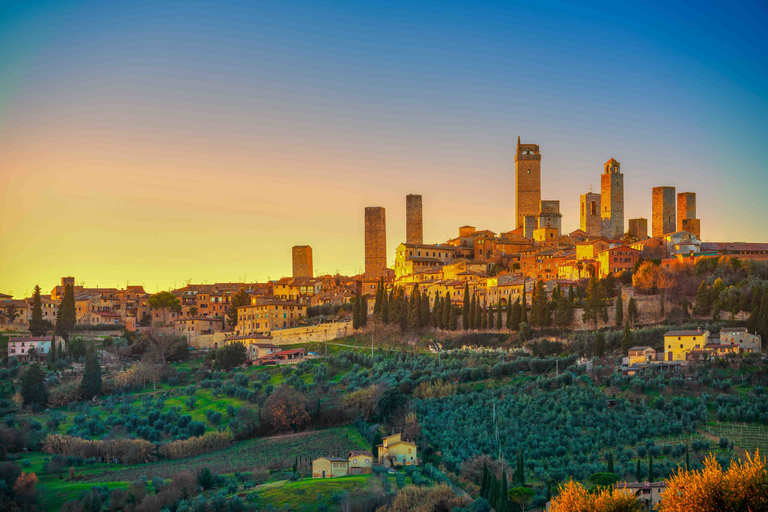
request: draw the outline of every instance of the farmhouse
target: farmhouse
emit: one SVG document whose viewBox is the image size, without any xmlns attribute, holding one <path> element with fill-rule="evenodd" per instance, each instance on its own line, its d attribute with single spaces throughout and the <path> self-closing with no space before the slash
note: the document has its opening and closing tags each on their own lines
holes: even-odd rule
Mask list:
<svg viewBox="0 0 768 512">
<path fill-rule="evenodd" d="M 378 459 L 381 464 L 394 466 L 399 465 L 418 465 L 417 449 L 416 445 L 410 442 L 401 440 L 401 433 L 383 438 L 383 444 L 378 445 Z"/>
<path fill-rule="evenodd" d="M 350 451 L 348 455 L 349 469 L 349 474 L 370 474 L 372 471 L 373 456 L 371 452 L 363 450 L 364 451 Z"/>
<path fill-rule="evenodd" d="M 330 478 L 342 476 L 346 476 L 349 472 L 349 459 L 338 457 L 321 457 L 312 461 L 312 470 L 313 478 Z"/>
</svg>

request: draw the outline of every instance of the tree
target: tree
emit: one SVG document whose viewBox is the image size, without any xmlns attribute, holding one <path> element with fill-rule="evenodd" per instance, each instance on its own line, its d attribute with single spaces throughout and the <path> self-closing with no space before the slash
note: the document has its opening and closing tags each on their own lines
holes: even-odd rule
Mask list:
<svg viewBox="0 0 768 512">
<path fill-rule="evenodd" d="M 602 319 L 603 321 L 607 321 L 607 310 L 603 295 L 603 290 L 594 276 L 590 280 L 587 289 L 587 298 L 584 306 L 583 317 L 583 322 L 592 321 L 595 330 L 597 327 L 598 320 Z"/>
<path fill-rule="evenodd" d="M 188 311 L 188 315 L 193 318 L 197 316 L 198 312 L 198 311 L 197 307 L 193 306 L 191 306 Z"/>
<path fill-rule="evenodd" d="M 693 511 L 708 512 L 741 510 L 746 511 L 768 511 L 768 475 L 766 471 L 765 460 L 756 450 L 754 458 L 747 453 L 746 460 L 741 459 L 731 462 L 727 470 L 723 470 L 712 453 L 705 460 L 703 470 L 691 471 L 681 467 L 667 481 L 667 487 L 662 493 L 662 500 L 659 508 L 659 512 L 682 512 Z"/>
<path fill-rule="evenodd" d="M 638 512 L 642 511 L 642 506 L 635 496 L 617 488 L 611 488 L 600 487 L 594 493 L 590 492 L 579 483 L 571 481 L 559 487 L 559 493 L 551 502 L 550 512 Z"/>
<path fill-rule="evenodd" d="M 421 295 L 420 314 L 420 323 L 422 327 L 426 328 L 430 326 L 430 300 L 429 296 L 426 292 Z"/>
<path fill-rule="evenodd" d="M 386 423 L 390 421 L 391 417 L 397 413 L 401 408 L 407 406 L 407 398 L 401 393 L 397 387 L 391 387 L 384 391 L 377 401 L 377 408 L 379 417 L 381 421 Z"/>
<path fill-rule="evenodd" d="M 47 364 L 49 369 L 54 369 L 55 363 L 57 360 L 57 348 L 55 339 L 55 335 L 53 335 L 50 343 L 51 345 L 47 358 Z"/>
<path fill-rule="evenodd" d="M 688 317 L 689 311 L 689 304 L 687 299 L 684 295 L 681 300 L 681 308 L 683 312 L 683 317 Z"/>
<path fill-rule="evenodd" d="M 226 344 L 217 350 L 216 357 L 216 361 L 223 371 L 229 371 L 245 363 L 247 359 L 247 351 L 245 345 L 237 340 Z"/>
<path fill-rule="evenodd" d="M 286 386 L 281 386 L 265 400 L 263 409 L 266 421 L 272 426 L 275 431 L 281 432 L 291 429 L 295 432 L 310 421 L 310 417 L 306 409 L 306 400 L 303 394 L 293 388 Z"/>
<path fill-rule="evenodd" d="M 572 303 L 564 296 L 560 296 L 555 304 L 556 310 L 555 319 L 555 323 L 558 328 L 564 329 L 569 327 L 573 322 L 573 310 Z"/>
<path fill-rule="evenodd" d="M 614 467 L 613 452 L 609 452 L 607 456 L 607 472 L 613 474 L 614 472 Z"/>
<path fill-rule="evenodd" d="M 450 294 L 446 293 L 445 299 L 442 306 L 443 308 L 442 312 L 441 325 L 444 328 L 448 330 L 453 330 L 456 328 L 452 325 L 455 321 L 455 314 L 451 303 Z"/>
<path fill-rule="evenodd" d="M 524 276 L 523 281 L 522 291 L 521 306 L 521 318 L 520 323 L 528 323 L 527 307 L 526 286 L 526 279 Z"/>
<path fill-rule="evenodd" d="M 444 327 L 442 324 L 442 312 L 443 307 L 441 295 L 439 289 L 436 293 L 434 304 L 432 308 L 431 317 L 431 324 L 433 328 L 440 328 Z"/>
<path fill-rule="evenodd" d="M 768 293 L 763 293 L 760 306 L 760 310 L 757 319 L 757 328 L 758 332 L 762 337 L 764 344 L 768 338 Z"/>
<path fill-rule="evenodd" d="M 643 476 L 641 463 L 641 459 L 639 457 L 636 463 L 636 474 L 635 476 L 637 481 L 639 482 L 642 480 Z"/>
<path fill-rule="evenodd" d="M 388 295 L 385 287 L 382 293 L 381 320 L 383 324 L 389 323 L 390 308 L 389 303 Z"/>
<path fill-rule="evenodd" d="M 44 384 L 45 375 L 39 363 L 34 363 L 28 367 L 21 380 L 21 393 L 24 405 L 28 406 L 37 405 L 43 407 L 47 405 L 48 401 L 48 392 Z"/>
<path fill-rule="evenodd" d="M 627 313 L 627 317 L 633 325 L 637 322 L 638 316 L 638 312 L 637 303 L 634 297 L 630 297 L 628 304 Z"/>
<path fill-rule="evenodd" d="M 649 453 L 648 472 L 648 479 L 651 483 L 655 481 L 655 475 L 653 465 L 653 455 Z"/>
<path fill-rule="evenodd" d="M 622 340 L 622 352 L 626 353 L 633 345 L 632 333 L 630 327 L 629 318 L 627 318 L 625 322 L 623 335 Z"/>
<path fill-rule="evenodd" d="M 13 485 L 13 489 L 15 500 L 25 512 L 31 510 L 35 509 L 34 505 L 37 500 L 37 491 L 36 486 L 39 481 L 34 472 L 28 473 L 22 472 Z"/>
<path fill-rule="evenodd" d="M 376 293 L 373 313 L 374 317 L 377 321 L 381 321 L 381 311 L 383 299 L 384 291 L 383 277 L 381 277 L 377 289 Z"/>
<path fill-rule="evenodd" d="M 710 296 L 711 298 L 711 292 L 708 288 L 706 282 L 702 281 L 699 286 L 696 296 L 693 311 L 694 315 L 699 316 L 707 316 L 711 307 Z"/>
<path fill-rule="evenodd" d="M 36 337 L 43 336 L 47 330 L 47 323 L 43 318 L 40 286 L 36 285 L 34 291 L 31 312 L 31 317 L 29 323 L 29 329 L 32 335 Z"/>
<path fill-rule="evenodd" d="M 508 301 L 506 307 L 506 312 L 505 325 L 508 330 L 511 330 L 512 326 L 512 305 Z"/>
<path fill-rule="evenodd" d="M 495 326 L 495 320 L 493 310 L 493 304 L 489 304 L 488 307 L 488 312 L 487 327 L 492 330 Z"/>
<path fill-rule="evenodd" d="M 462 314 L 462 326 L 465 331 L 469 329 L 471 325 L 471 305 L 470 301 L 469 292 L 468 282 L 465 282 L 465 286 L 463 299 Z"/>
<path fill-rule="evenodd" d="M 69 333 L 73 330 L 76 324 L 76 311 L 74 291 L 73 285 L 67 284 L 64 288 L 64 293 L 57 314 L 56 329 L 56 333 L 68 340 Z"/>
<path fill-rule="evenodd" d="M 19 311 L 16 305 L 11 302 L 5 306 L 4 311 L 4 315 L 7 321 L 7 323 L 11 324 L 20 316 Z"/>
<path fill-rule="evenodd" d="M 547 300 L 547 294 L 544 285 L 543 280 L 536 280 L 534 284 L 531 301 L 530 322 L 531 324 L 540 328 L 544 326 L 544 311 Z"/>
<path fill-rule="evenodd" d="M 378 457 L 378 446 L 382 444 L 383 442 L 381 433 L 377 430 L 374 435 L 372 442 L 371 451 L 375 459 L 379 458 Z"/>
<path fill-rule="evenodd" d="M 598 331 L 595 336 L 594 354 L 598 357 L 604 357 L 605 353 L 606 344 L 605 335 L 602 331 Z"/>
<path fill-rule="evenodd" d="M 496 330 L 499 331 L 502 329 L 502 308 L 500 302 L 498 302 L 497 305 L 496 325 Z"/>
<path fill-rule="evenodd" d="M 361 315 L 360 311 L 362 302 L 360 292 L 357 292 L 356 296 L 354 300 L 353 313 L 353 329 L 356 330 L 361 327 L 361 323 L 360 319 Z"/>
<path fill-rule="evenodd" d="M 408 314 L 408 327 L 413 330 L 418 330 L 421 326 L 420 316 L 421 296 L 419 289 L 418 284 L 414 284 L 413 291 L 412 290 Z"/>
<path fill-rule="evenodd" d="M 102 376 L 98 356 L 94 348 L 92 347 L 88 350 L 85 361 L 83 377 L 81 383 L 81 387 L 83 395 L 86 400 L 98 395 L 102 387 Z"/>
<path fill-rule="evenodd" d="M 244 287 L 242 287 L 230 297 L 230 303 L 226 313 L 227 322 L 231 328 L 236 327 L 238 323 L 237 312 L 239 307 L 245 306 L 250 304 L 250 296 Z"/>
<path fill-rule="evenodd" d="M 173 329 L 165 328 L 153 328 L 143 331 L 141 341 L 149 350 L 150 355 L 154 356 L 160 364 L 165 363 L 170 356 L 176 351 L 179 344 L 185 344 L 185 340 L 176 333 Z"/>
<path fill-rule="evenodd" d="M 485 303 L 479 311 L 480 319 L 480 326 L 479 324 L 480 329 L 485 329 L 487 326 L 487 320 L 488 320 L 486 308 L 487 310 L 487 307 Z"/>
<path fill-rule="evenodd" d="M 149 307 L 154 310 L 161 309 L 163 316 L 162 326 L 165 326 L 167 321 L 167 311 L 169 310 L 177 312 L 181 310 L 181 306 L 179 300 L 172 292 L 166 291 L 162 291 L 155 294 L 150 295 L 148 302 Z"/>
<path fill-rule="evenodd" d="M 522 447 L 519 447 L 516 461 L 515 480 L 518 486 L 522 487 L 526 486 L 525 480 L 524 467 L 524 461 L 523 456 Z"/>
<path fill-rule="evenodd" d="M 524 487 L 516 487 L 511 489 L 507 492 L 507 496 L 509 500 L 517 504 L 522 512 L 525 512 L 527 506 L 536 494 L 534 490 Z"/>
<path fill-rule="evenodd" d="M 615 323 L 616 327 L 620 327 L 623 323 L 624 319 L 623 316 L 623 300 L 620 292 L 616 299 L 615 306 Z"/>
<path fill-rule="evenodd" d="M 359 319 L 361 327 L 365 327 L 367 324 L 368 314 L 367 299 L 368 301 L 367 295 L 362 295 L 361 298 L 360 311 L 360 315 Z"/>
<path fill-rule="evenodd" d="M 522 309 L 520 301 L 520 298 L 517 298 L 512 306 L 511 317 L 511 325 L 508 325 L 508 328 L 515 331 L 519 330 L 521 321 L 522 313 Z"/>
</svg>

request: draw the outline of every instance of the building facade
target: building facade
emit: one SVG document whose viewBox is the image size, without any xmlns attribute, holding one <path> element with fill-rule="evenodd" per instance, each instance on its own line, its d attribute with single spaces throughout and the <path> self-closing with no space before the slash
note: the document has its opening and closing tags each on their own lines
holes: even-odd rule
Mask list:
<svg viewBox="0 0 768 512">
<path fill-rule="evenodd" d="M 612 158 L 604 164 L 604 172 L 601 176 L 601 214 L 602 236 L 613 239 L 617 239 L 622 237 L 624 233 L 624 198 L 623 175 L 620 171 L 620 163 Z"/>
<path fill-rule="evenodd" d="M 668 233 L 675 232 L 676 225 L 675 196 L 675 187 L 654 187 L 652 190 L 652 237 L 662 236 Z"/>
<path fill-rule="evenodd" d="M 639 240 L 644 240 L 648 238 L 648 226 L 647 219 L 643 218 L 638 218 L 634 219 L 629 219 L 628 230 L 631 236 Z"/>
<path fill-rule="evenodd" d="M 526 216 L 538 217 L 541 198 L 541 156 L 538 145 L 532 144 L 521 144 L 519 136 L 518 138 L 515 157 L 515 180 L 516 188 L 515 192 L 516 208 L 516 228 L 524 226 Z M 532 231 L 537 227 L 531 225 L 530 229 L 532 237 Z"/>
<path fill-rule="evenodd" d="M 365 273 L 366 277 L 380 277 L 386 275 L 387 262 L 386 253 L 386 217 L 385 208 L 381 207 L 365 207 Z"/>
<path fill-rule="evenodd" d="M 686 361 L 688 354 L 695 350 L 703 350 L 708 341 L 709 335 L 709 331 L 680 330 L 682 331 L 670 331 L 664 334 L 665 361 Z"/>
<path fill-rule="evenodd" d="M 313 278 L 313 263 L 312 248 L 307 245 L 302 246 L 294 246 L 292 249 L 292 274 L 294 278 Z"/>
<path fill-rule="evenodd" d="M 423 225 L 422 196 L 410 194 L 406 196 L 406 243 L 413 244 L 423 244 Z"/>
<path fill-rule="evenodd" d="M 597 237 L 602 236 L 601 213 L 601 194 L 590 193 L 580 195 L 580 229 L 590 237 Z"/>
</svg>

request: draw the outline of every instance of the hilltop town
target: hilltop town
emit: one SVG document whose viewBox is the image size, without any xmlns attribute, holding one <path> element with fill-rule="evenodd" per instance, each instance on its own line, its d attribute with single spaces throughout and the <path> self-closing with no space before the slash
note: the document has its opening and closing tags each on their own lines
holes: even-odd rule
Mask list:
<svg viewBox="0 0 768 512">
<path fill-rule="evenodd" d="M 30 298 L 0 294 L 0 414 L 0 502 L 10 510 L 240 511 L 245 510 L 471 511 L 564 510 L 569 500 L 582 500 L 582 510 L 592 510 L 591 500 L 605 500 L 625 510 L 653 510 L 687 500 L 684 483 L 697 481 L 697 470 L 742 472 L 738 460 L 751 461 L 756 489 L 766 489 L 764 460 L 754 453 L 768 450 L 768 365 L 765 357 L 768 328 L 768 243 L 702 242 L 695 193 L 662 186 L 651 190 L 651 237 L 645 218 L 624 220 L 625 183 L 619 162 L 612 158 L 604 164 L 600 192 L 580 195 L 579 229 L 564 233 L 559 200 L 542 200 L 541 148 L 517 141 L 515 163 L 516 201 L 506 233 L 460 225 L 454 239 L 424 242 L 423 196 L 410 194 L 405 197 L 406 239 L 388 256 L 385 207 L 365 207 L 361 249 L 366 271 L 358 275 L 315 275 L 311 243 L 290 248 L 292 275 L 269 281 L 193 284 L 149 294 L 142 286 L 104 288 L 64 277 L 45 294 L 39 285 Z M 753 503 L 765 503 L 756 491 Z"/>
</svg>

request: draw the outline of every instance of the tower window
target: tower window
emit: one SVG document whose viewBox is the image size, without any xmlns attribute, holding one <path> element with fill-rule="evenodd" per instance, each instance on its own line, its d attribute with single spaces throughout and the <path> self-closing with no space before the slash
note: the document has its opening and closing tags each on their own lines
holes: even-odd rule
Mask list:
<svg viewBox="0 0 768 512">
<path fill-rule="evenodd" d="M 528 174 L 529 176 L 531 174 L 531 170 L 529 168 L 527 172 Z"/>
<path fill-rule="evenodd" d="M 591 212 L 591 215 L 597 215 L 596 202 L 592 200 L 590 208 Z"/>
</svg>

